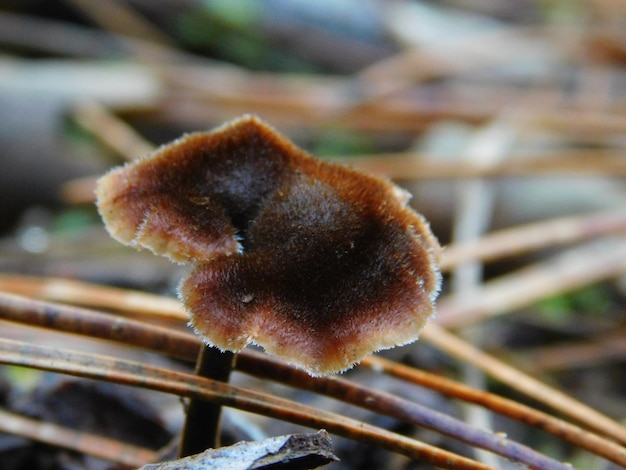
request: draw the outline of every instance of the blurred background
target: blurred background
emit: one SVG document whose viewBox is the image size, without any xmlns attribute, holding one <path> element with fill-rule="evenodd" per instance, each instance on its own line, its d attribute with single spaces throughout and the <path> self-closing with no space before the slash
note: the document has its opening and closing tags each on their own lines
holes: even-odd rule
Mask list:
<svg viewBox="0 0 626 470">
<path fill-rule="evenodd" d="M 94 178 L 113 166 L 138 157 L 188 131 L 207 130 L 244 113 L 255 113 L 314 155 L 392 179 L 413 194 L 412 205 L 429 219 L 436 235 L 449 249 L 438 321 L 484 349 L 561 388 L 617 420 L 626 418 L 626 220 L 626 1 L 476 0 L 463 1 L 355 0 L 160 0 L 0 0 L 0 272 L 11 274 L 64 277 L 173 295 L 181 270 L 167 261 L 118 246 L 105 232 L 93 204 Z M 500 388 L 425 346 L 391 353 L 396 358 L 446 372 L 482 388 Z M 505 250 L 486 234 L 528 225 L 537 229 L 513 233 Z M 544 450 L 574 461 L 579 457 L 575 449 L 556 449 L 549 442 Z M 581 468 L 610 468 L 605 465 L 580 456 Z M 482 249 L 496 254 L 478 256 L 480 240 Z"/>
<path fill-rule="evenodd" d="M 125 121 L 155 146 L 188 131 L 207 129 L 243 113 L 257 113 L 317 156 L 342 158 L 377 154 L 375 161 L 354 163 L 398 180 L 415 192 L 415 205 L 433 221 L 442 240 L 448 241 L 454 180 L 467 175 L 496 175 L 492 227 L 566 214 L 619 206 L 624 203 L 620 153 L 624 145 L 624 116 L 626 40 L 626 10 L 622 1 L 498 1 L 442 2 L 351 0 L 313 2 L 278 0 L 167 1 L 157 2 L 137 0 L 102 2 L 85 0 L 43 1 L 0 2 L 0 134 L 2 166 L 0 227 L 5 233 L 28 218 L 29 210 L 55 208 L 64 203 L 59 188 L 73 178 L 99 173 L 120 158 L 107 152 L 81 124 L 80 106 L 94 101 Z M 481 150 L 475 135 L 491 125 L 497 135 Z"/>
</svg>

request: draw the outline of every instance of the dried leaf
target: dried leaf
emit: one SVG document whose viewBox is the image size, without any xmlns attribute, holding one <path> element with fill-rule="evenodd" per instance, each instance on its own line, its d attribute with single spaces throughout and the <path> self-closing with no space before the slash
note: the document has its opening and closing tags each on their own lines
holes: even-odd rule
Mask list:
<svg viewBox="0 0 626 470">
<path fill-rule="evenodd" d="M 214 449 L 209 449 L 201 453 L 187 457 L 181 459 L 143 466 L 140 470 L 261 470 L 297 468 L 298 469 L 311 469 L 319 467 L 339 459 L 334 455 L 330 438 L 326 431 L 321 430 L 316 433 L 285 435 L 266 439 L 261 441 L 241 442 L 231 446 Z"/>
</svg>

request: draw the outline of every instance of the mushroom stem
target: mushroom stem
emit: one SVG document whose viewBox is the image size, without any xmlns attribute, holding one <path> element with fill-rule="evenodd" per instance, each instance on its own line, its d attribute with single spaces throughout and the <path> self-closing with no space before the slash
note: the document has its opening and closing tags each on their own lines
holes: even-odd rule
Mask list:
<svg viewBox="0 0 626 470">
<path fill-rule="evenodd" d="M 221 405 L 203 400 L 193 399 L 188 403 L 187 416 L 181 439 L 179 450 L 179 458 L 199 453 L 209 448 L 216 448 L 220 446 L 221 420 Z M 229 351 L 222 351 L 210 346 L 204 346 L 199 350 L 195 373 L 199 376 L 224 382 L 228 382 L 230 375 L 235 363 L 236 355 Z"/>
</svg>

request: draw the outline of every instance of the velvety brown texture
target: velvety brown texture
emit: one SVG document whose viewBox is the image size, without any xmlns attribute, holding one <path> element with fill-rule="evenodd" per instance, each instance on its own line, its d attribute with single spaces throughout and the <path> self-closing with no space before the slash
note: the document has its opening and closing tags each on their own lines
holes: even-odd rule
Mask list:
<svg viewBox="0 0 626 470">
<path fill-rule="evenodd" d="M 236 352 L 252 342 L 315 375 L 344 371 L 370 352 L 414 341 L 432 312 L 440 280 L 436 265 L 440 248 L 422 217 L 407 207 L 408 194 L 388 182 L 312 158 L 255 117 L 246 116 L 210 132 L 189 135 L 156 151 L 152 156 L 108 173 L 98 182 L 98 207 L 111 235 L 123 243 L 146 248 L 180 262 L 195 264 L 191 275 L 181 283 L 180 294 L 195 329 L 209 344 Z"/>
</svg>

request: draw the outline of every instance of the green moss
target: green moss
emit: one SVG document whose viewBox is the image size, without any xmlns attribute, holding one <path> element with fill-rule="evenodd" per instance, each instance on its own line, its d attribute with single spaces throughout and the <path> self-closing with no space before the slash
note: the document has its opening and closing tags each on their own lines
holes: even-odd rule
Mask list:
<svg viewBox="0 0 626 470">
<path fill-rule="evenodd" d="M 586 286 L 581 289 L 561 295 L 547 298 L 537 303 L 537 307 L 540 315 L 545 319 L 556 324 L 562 324 L 568 321 L 573 314 L 581 315 L 596 315 L 609 309 L 611 302 L 611 296 L 607 286 L 603 285 Z"/>
<path fill-rule="evenodd" d="M 362 133 L 348 131 L 344 129 L 328 129 L 319 133 L 311 146 L 311 153 L 319 157 L 344 156 L 372 153 L 374 148 L 374 139 Z"/>
<path fill-rule="evenodd" d="M 55 217 L 53 227 L 54 232 L 69 233 L 74 233 L 83 231 L 85 229 L 101 224 L 100 218 L 97 213 L 94 207 L 87 207 L 83 208 L 74 208 L 66 209 Z"/>
<path fill-rule="evenodd" d="M 5 377 L 12 386 L 22 390 L 29 390 L 38 384 L 42 376 L 43 372 L 30 368 L 17 366 L 7 365 L 0 368 L 0 374 Z"/>
</svg>

